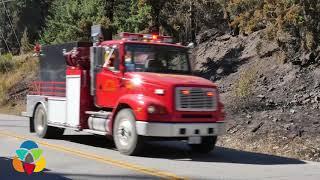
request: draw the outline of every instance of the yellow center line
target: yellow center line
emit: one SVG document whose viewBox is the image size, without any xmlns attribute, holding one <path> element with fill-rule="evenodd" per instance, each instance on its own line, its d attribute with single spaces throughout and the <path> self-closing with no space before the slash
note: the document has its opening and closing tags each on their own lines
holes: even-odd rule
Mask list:
<svg viewBox="0 0 320 180">
<path fill-rule="evenodd" d="M 5 136 L 11 137 L 23 140 L 31 140 L 35 142 L 51 149 L 67 153 L 73 155 L 88 159 L 94 160 L 100 162 L 131 170 L 149 175 L 155 176 L 166 179 L 188 179 L 188 178 L 175 175 L 175 174 L 168 172 L 162 171 L 155 169 L 144 167 L 139 165 L 133 164 L 126 162 L 96 155 L 92 154 L 86 152 L 64 147 L 59 145 L 51 144 L 48 143 L 43 141 L 15 134 L 11 132 L 5 131 L 7 132 L 1 131 L 0 130 L 0 135 Z"/>
</svg>

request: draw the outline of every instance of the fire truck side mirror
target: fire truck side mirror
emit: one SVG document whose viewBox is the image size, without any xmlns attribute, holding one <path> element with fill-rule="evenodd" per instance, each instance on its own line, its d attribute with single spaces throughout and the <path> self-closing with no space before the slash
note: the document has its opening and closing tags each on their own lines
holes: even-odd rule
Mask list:
<svg viewBox="0 0 320 180">
<path fill-rule="evenodd" d="M 91 28 L 91 35 L 92 41 L 94 45 L 95 46 L 96 46 L 101 42 L 103 41 L 104 37 L 102 31 L 102 27 L 99 23 L 99 25 L 93 25 Z"/>
</svg>

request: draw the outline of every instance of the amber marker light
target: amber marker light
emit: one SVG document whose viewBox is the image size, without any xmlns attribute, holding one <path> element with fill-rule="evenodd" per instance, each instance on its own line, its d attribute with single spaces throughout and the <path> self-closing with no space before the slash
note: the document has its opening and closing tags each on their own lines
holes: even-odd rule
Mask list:
<svg viewBox="0 0 320 180">
<path fill-rule="evenodd" d="M 181 90 L 181 93 L 184 95 L 190 95 L 190 91 L 188 90 Z"/>
<path fill-rule="evenodd" d="M 210 91 L 208 93 L 207 91 L 207 96 L 211 97 L 214 96 L 214 93 Z"/>
<path fill-rule="evenodd" d="M 156 35 L 152 35 L 152 39 L 155 40 L 159 39 L 158 38 L 158 36 Z"/>
</svg>

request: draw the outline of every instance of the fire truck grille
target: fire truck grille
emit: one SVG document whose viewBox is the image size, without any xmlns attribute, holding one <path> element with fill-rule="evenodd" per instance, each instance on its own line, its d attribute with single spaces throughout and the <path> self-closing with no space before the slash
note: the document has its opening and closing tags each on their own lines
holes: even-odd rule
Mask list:
<svg viewBox="0 0 320 180">
<path fill-rule="evenodd" d="M 183 87 L 179 87 L 177 88 L 176 89 L 176 110 L 181 111 L 215 111 L 217 108 L 217 94 L 215 89 L 211 88 L 201 88 Z"/>
</svg>

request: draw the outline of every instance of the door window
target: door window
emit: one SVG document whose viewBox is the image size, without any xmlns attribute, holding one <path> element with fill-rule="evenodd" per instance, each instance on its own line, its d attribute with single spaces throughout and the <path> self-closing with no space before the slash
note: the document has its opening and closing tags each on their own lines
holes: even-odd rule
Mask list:
<svg viewBox="0 0 320 180">
<path fill-rule="evenodd" d="M 112 71 L 119 71 L 119 68 L 120 58 L 118 49 L 106 47 L 105 49 L 104 56 L 104 63 L 103 67 L 106 68 L 107 68 Z"/>
</svg>

